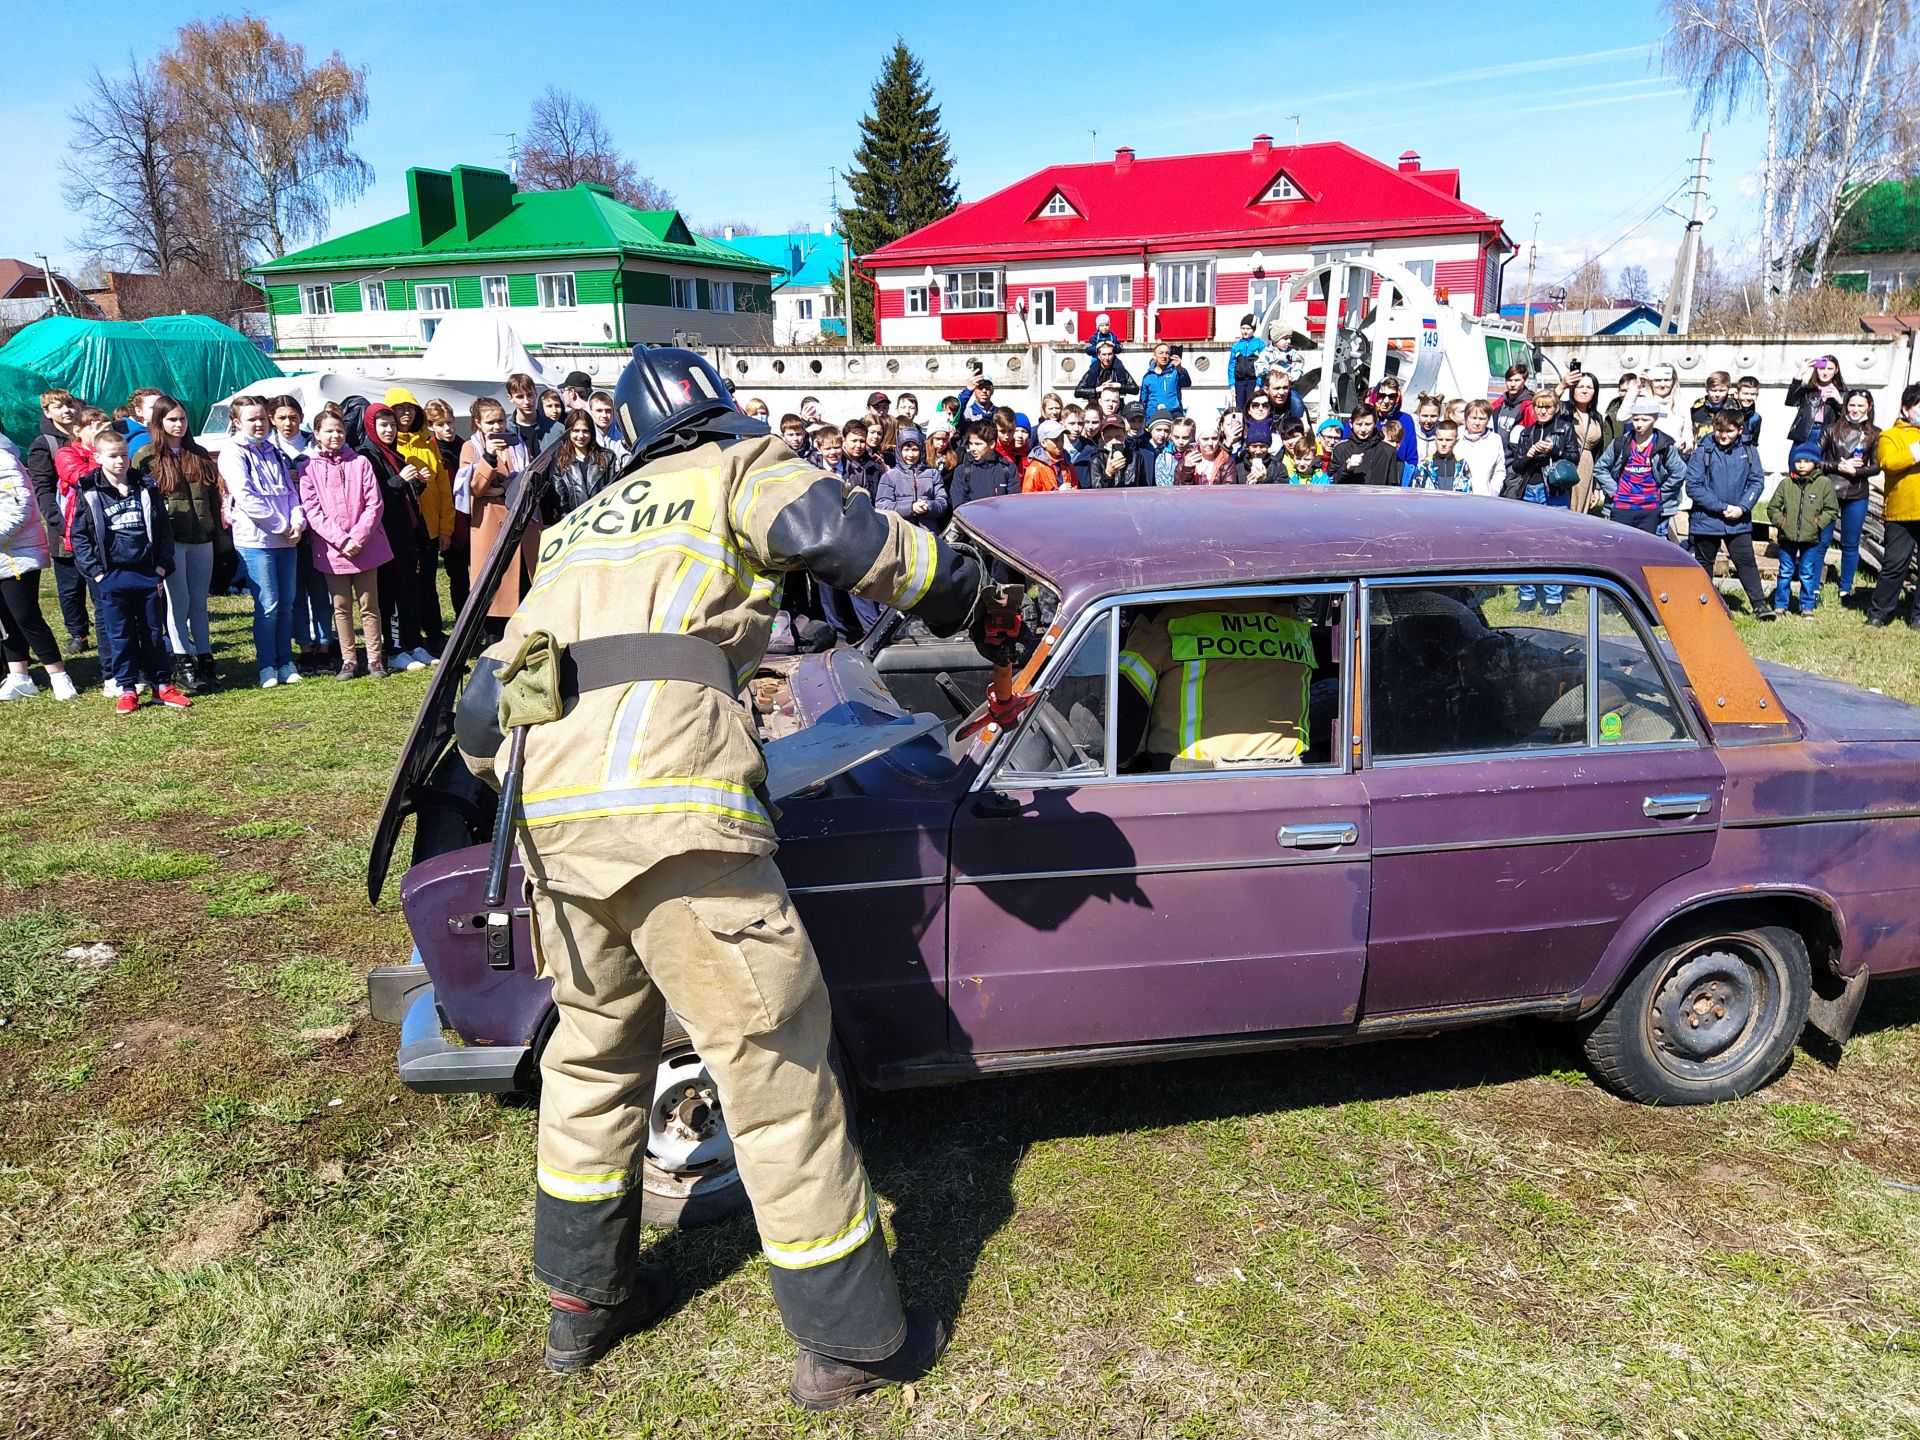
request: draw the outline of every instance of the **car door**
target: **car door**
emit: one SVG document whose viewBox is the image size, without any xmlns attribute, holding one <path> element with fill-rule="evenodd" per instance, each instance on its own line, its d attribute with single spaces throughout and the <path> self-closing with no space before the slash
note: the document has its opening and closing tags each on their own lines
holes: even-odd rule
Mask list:
<svg viewBox="0 0 1920 1440">
<path fill-rule="evenodd" d="M 1580 990 L 1620 924 L 1651 891 L 1709 861 L 1721 808 L 1723 774 L 1649 645 L 1634 601 L 1607 584 L 1568 576 L 1562 584 L 1519 585 L 1499 579 L 1399 582 L 1367 588 L 1366 688 L 1368 762 L 1364 773 L 1375 838 L 1365 1018 L 1560 997 Z"/>
<path fill-rule="evenodd" d="M 1093 619 L 1044 684 L 1048 692 L 957 812 L 952 833 L 948 989 L 954 1049 L 973 1054 L 1057 1050 L 1348 1026 L 1353 1022 L 1364 976 L 1369 844 L 1367 802 L 1344 745 L 1332 744 L 1347 704 L 1337 664 L 1314 687 L 1324 741 L 1306 766 L 1130 774 L 1110 760 L 1117 736 L 1118 606 Z M 1347 655 L 1347 591 L 1322 586 L 1331 615 L 1329 657 Z"/>
</svg>

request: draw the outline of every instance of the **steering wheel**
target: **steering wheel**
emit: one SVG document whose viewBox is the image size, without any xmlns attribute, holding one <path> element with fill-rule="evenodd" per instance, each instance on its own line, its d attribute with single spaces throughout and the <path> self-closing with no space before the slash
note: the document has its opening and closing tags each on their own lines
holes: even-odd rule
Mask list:
<svg viewBox="0 0 1920 1440">
<path fill-rule="evenodd" d="M 1071 770 L 1090 762 L 1091 757 L 1084 752 L 1067 723 L 1052 706 L 1048 699 L 1044 698 L 1035 704 L 1034 723 L 1046 740 L 1063 769 Z"/>
</svg>

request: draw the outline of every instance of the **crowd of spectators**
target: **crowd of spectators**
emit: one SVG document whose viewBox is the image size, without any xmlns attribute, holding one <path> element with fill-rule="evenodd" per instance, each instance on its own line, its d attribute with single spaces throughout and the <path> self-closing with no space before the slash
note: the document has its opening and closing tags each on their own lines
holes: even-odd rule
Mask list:
<svg viewBox="0 0 1920 1440">
<path fill-rule="evenodd" d="M 922 418 L 917 395 L 872 391 L 861 414 L 833 422 L 813 396 L 778 418 L 757 398 L 743 402 L 797 454 L 908 523 L 940 530 L 959 507 L 982 497 L 1098 488 L 1362 484 L 1480 495 L 1604 516 L 1684 544 L 1711 571 L 1724 551 L 1756 616 L 1814 613 L 1836 540 L 1840 597 L 1879 627 L 1891 622 L 1920 544 L 1920 386 L 1906 391 L 1897 420 L 1882 434 L 1869 391 L 1848 387 L 1831 355 L 1810 362 L 1787 391 L 1791 464 L 1768 509 L 1781 563 L 1772 597 L 1764 592 L 1751 537 L 1763 489 L 1757 379 L 1716 372 L 1684 409 L 1670 366 L 1624 377 L 1604 403 L 1595 377 L 1577 370 L 1550 388 L 1515 366 L 1496 397 L 1405 396 L 1390 375 L 1345 413 L 1311 423 L 1296 384 L 1305 358 L 1289 344 L 1258 340 L 1249 316 L 1229 356 L 1233 398 L 1220 410 L 1190 404 L 1193 381 L 1174 346 L 1156 345 L 1136 376 L 1102 315 L 1074 396 L 1043 394 L 1037 419 L 996 401 L 994 380 L 979 370 Z M 155 389 L 138 389 L 112 414 L 59 389 L 42 395 L 42 428 L 25 455 L 0 444 L 0 633 L 8 669 L 0 700 L 31 698 L 37 660 L 58 700 L 78 693 L 64 659 L 97 643 L 105 693 L 126 714 L 146 695 L 177 709 L 220 682 L 207 608 L 210 593 L 252 597 L 252 679 L 266 689 L 325 672 L 344 680 L 436 665 L 448 633 L 440 579 L 457 614 L 529 474 L 551 473 L 542 506 L 489 605 L 496 630 L 510 616 L 533 572 L 541 528 L 594 498 L 630 459 L 611 395 L 575 371 L 554 391 L 519 373 L 460 419 L 443 400 L 421 403 L 404 387 L 325 406 L 309 420 L 295 397 L 239 396 L 217 457 L 196 440 L 183 406 Z M 839 591 L 790 588 L 778 642 L 813 648 L 859 638 L 878 616 L 870 603 Z M 1874 479 L 1886 486 L 1884 560 L 1872 596 L 1853 588 Z M 49 569 L 67 644 L 60 646 L 40 607 L 41 579 Z"/>
<path fill-rule="evenodd" d="M 294 396 L 238 396 L 228 405 L 229 431 L 214 454 L 196 438 L 184 407 L 156 389 L 137 389 L 114 414 L 55 389 L 41 395 L 42 425 L 25 454 L 0 443 L 0 634 L 8 669 L 0 700 L 28 699 L 40 692 L 31 666 L 43 666 L 56 700 L 79 693 L 65 660 L 97 645 L 104 692 L 121 714 L 140 709 L 141 696 L 175 709 L 221 684 L 207 606 L 212 593 L 246 594 L 252 603 L 252 683 L 274 689 L 322 672 L 344 680 L 436 665 L 448 631 L 440 579 L 457 614 L 524 478 L 538 466 L 552 468 L 546 519 L 586 501 L 621 471 L 629 452 L 615 422 L 612 397 L 576 371 L 557 390 L 540 391 L 529 375 L 507 377 L 507 403 L 483 397 L 461 418 L 441 399 L 422 404 L 404 387 L 326 405 L 310 419 Z M 516 605 L 537 547 L 537 523 L 495 596 L 490 615 L 500 624 Z M 49 569 L 66 638 L 61 645 L 41 606 L 42 581 Z"/>
<path fill-rule="evenodd" d="M 1538 385 L 1525 367 L 1511 367 L 1494 399 L 1421 394 L 1409 405 L 1395 376 L 1385 376 L 1349 412 L 1309 425 L 1302 397 L 1293 390 L 1305 358 L 1289 344 L 1258 340 L 1249 315 L 1229 353 L 1233 399 L 1218 411 L 1187 405 L 1192 381 L 1175 347 L 1159 343 L 1136 379 L 1104 315 L 1086 345 L 1089 362 L 1072 398 L 1045 393 L 1038 420 L 995 401 L 992 378 L 979 372 L 922 424 L 913 394 L 893 400 L 878 390 L 868 397 L 866 413 L 836 426 L 810 396 L 777 424 L 790 448 L 915 522 L 938 526 L 953 509 L 980 496 L 1076 489 L 1236 484 L 1366 484 L 1489 496 L 1605 517 L 1683 544 L 1711 572 L 1724 554 L 1756 617 L 1812 614 L 1819 602 L 1830 545 L 1840 543 L 1838 578 L 1843 604 L 1868 610 L 1871 625 L 1887 624 L 1916 549 L 1904 511 L 1915 507 L 1890 484 L 1882 583 L 1891 586 L 1885 606 L 1853 590 L 1872 477 L 1896 461 L 1903 474 L 1920 459 L 1883 442 L 1869 391 L 1847 388 L 1831 355 L 1811 362 L 1787 392 L 1795 459 L 1773 519 L 1783 567 L 1772 597 L 1763 588 L 1753 544 L 1754 512 L 1763 495 L 1758 378 L 1714 372 L 1698 398 L 1683 407 L 1671 365 L 1623 376 L 1611 398 L 1577 364 L 1558 385 Z M 830 606 L 823 617 L 846 639 L 865 627 L 856 613 L 843 624 Z"/>
</svg>

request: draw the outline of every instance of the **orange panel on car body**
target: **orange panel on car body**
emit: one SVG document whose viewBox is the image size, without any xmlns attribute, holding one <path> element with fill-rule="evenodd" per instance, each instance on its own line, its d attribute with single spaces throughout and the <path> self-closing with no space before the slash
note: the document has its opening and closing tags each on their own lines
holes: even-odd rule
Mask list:
<svg viewBox="0 0 1920 1440">
<path fill-rule="evenodd" d="M 1659 615 L 1707 720 L 1712 724 L 1787 724 L 1787 715 L 1740 638 L 1723 602 L 1704 569 L 1696 564 L 1643 567 L 1643 574 Z"/>
</svg>

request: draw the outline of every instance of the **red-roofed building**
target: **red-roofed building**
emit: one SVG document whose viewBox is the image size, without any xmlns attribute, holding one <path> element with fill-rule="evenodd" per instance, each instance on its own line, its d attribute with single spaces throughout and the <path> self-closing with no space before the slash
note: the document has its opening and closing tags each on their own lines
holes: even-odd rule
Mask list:
<svg viewBox="0 0 1920 1440">
<path fill-rule="evenodd" d="M 1498 310 L 1501 266 L 1514 250 L 1498 219 L 1462 200 L 1457 170 L 1426 170 L 1412 150 L 1390 166 L 1339 142 L 1277 147 L 1263 134 L 1246 150 L 1145 159 L 1122 147 L 1111 161 L 1048 167 L 873 252 L 860 263 L 877 284 L 877 342 L 890 345 L 1068 341 L 1093 334 L 1095 315 L 1106 313 L 1121 339 L 1195 341 L 1235 338 L 1242 314 L 1263 311 L 1289 276 L 1329 259 L 1368 253 L 1402 264 L 1462 311 L 1476 315 Z"/>
</svg>

